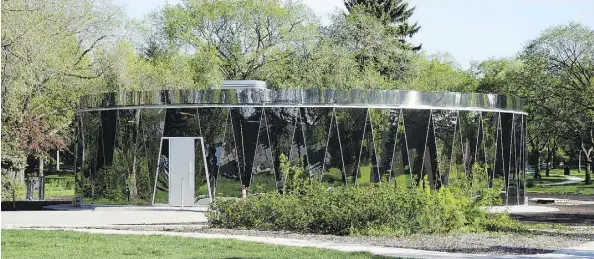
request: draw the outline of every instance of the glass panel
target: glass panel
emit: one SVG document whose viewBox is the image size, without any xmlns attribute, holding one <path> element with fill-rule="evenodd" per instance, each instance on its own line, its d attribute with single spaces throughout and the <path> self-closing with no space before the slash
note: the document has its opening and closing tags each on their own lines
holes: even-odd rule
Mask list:
<svg viewBox="0 0 594 259">
<path fill-rule="evenodd" d="M 155 183 L 155 175 L 157 171 L 160 144 L 164 129 L 166 113 L 164 109 L 145 109 L 140 111 L 140 128 L 139 126 L 140 139 L 138 143 L 140 144 L 137 166 L 137 186 L 139 195 L 139 199 L 148 201 L 152 199 Z"/>
<path fill-rule="evenodd" d="M 396 125 L 396 131 L 394 147 L 393 151 L 392 162 L 390 171 L 392 180 L 396 181 L 396 186 L 400 188 L 411 187 L 412 185 L 412 176 L 410 172 L 408 156 L 408 151 L 406 141 L 406 136 L 405 131 L 404 119 L 401 109 L 399 112 L 398 119 L 394 121 L 394 125 Z"/>
<path fill-rule="evenodd" d="M 512 199 L 510 204 L 510 195 L 511 196 L 515 195 L 515 190 L 513 178 L 513 173 L 510 172 L 512 162 L 511 158 L 513 154 L 512 150 L 513 126 L 513 114 L 507 113 L 501 113 L 502 137 L 502 153 L 503 169 L 505 185 L 505 204 L 513 205 L 514 196 Z"/>
<path fill-rule="evenodd" d="M 367 184 L 381 181 L 380 180 L 380 177 L 377 164 L 377 160 L 375 144 L 373 138 L 374 133 L 373 131 L 372 122 L 370 118 L 369 112 L 367 112 L 362 140 L 361 150 L 360 152 L 358 164 L 358 172 L 356 180 L 356 184 Z"/>
<path fill-rule="evenodd" d="M 455 131 L 456 133 L 457 113 L 455 110 L 432 110 L 432 120 L 435 137 L 436 157 L 438 173 L 440 176 L 440 181 L 442 185 L 447 185 L 450 178 L 450 174 L 452 169 L 453 154 Z"/>
<path fill-rule="evenodd" d="M 199 121 L 200 130 L 200 134 L 203 138 L 207 160 L 206 158 L 209 172 L 212 196 L 214 199 L 216 192 L 216 185 L 218 178 L 219 167 L 222 159 L 223 147 L 225 140 L 225 130 L 227 119 L 229 112 L 229 108 L 199 108 L 197 112 Z M 207 190 L 208 186 L 204 185 L 198 188 L 198 193 L 203 196 Z M 196 170 L 203 170 L 203 166 L 199 167 L 196 163 Z M 202 151 L 196 153 L 202 155 Z M 200 144 L 198 141 L 197 143 L 198 147 Z"/>
<path fill-rule="evenodd" d="M 236 139 L 236 135 L 231 118 L 231 111 L 229 108 L 224 125 L 222 125 L 224 132 L 224 141 L 222 150 L 221 159 L 216 186 L 216 197 L 240 197 L 242 188 L 241 179 L 241 175 L 239 169 L 238 150 L 240 150 L 237 146 Z"/>
<path fill-rule="evenodd" d="M 364 124 L 367 112 L 367 109 L 353 108 L 337 108 L 335 111 L 338 130 L 338 134 L 340 137 L 340 141 L 342 148 L 343 160 L 345 165 L 346 177 L 346 183 L 355 183 L 359 154 L 361 150 L 361 145 L 365 123 Z"/>
<path fill-rule="evenodd" d="M 328 130 L 330 125 L 332 110 L 332 108 L 300 108 L 302 122 L 307 150 L 307 157 L 309 164 L 309 169 L 310 177 L 321 181 L 324 160 L 325 156 L 328 137 Z"/>
<path fill-rule="evenodd" d="M 465 179 L 466 175 L 464 165 L 464 151 L 462 137 L 462 133 L 460 124 L 459 113 L 457 110 L 456 112 L 455 128 L 454 132 L 452 148 L 452 157 L 450 166 L 450 170 L 449 181 L 457 179 Z"/>
<path fill-rule="evenodd" d="M 99 147 L 100 150 L 98 159 L 99 165 L 98 167 L 101 168 L 105 165 L 111 165 L 113 161 L 116 133 L 117 111 L 100 111 L 101 121 L 101 144 Z"/>
<path fill-rule="evenodd" d="M 472 167 L 475 162 L 477 152 L 477 148 L 480 123 L 480 112 L 472 111 L 459 111 L 459 114 L 463 154 L 464 170 L 468 178 L 472 178 Z"/>
<path fill-rule="evenodd" d="M 342 157 L 342 145 L 341 140 L 339 136 L 338 128 L 336 118 L 334 111 L 332 111 L 330 116 L 331 118 L 330 124 L 328 132 L 328 142 L 325 154 L 322 181 L 330 185 L 339 185 L 346 184 L 346 177 L 344 167 L 344 163 Z"/>
<path fill-rule="evenodd" d="M 250 191 L 253 193 L 264 192 L 273 192 L 277 190 L 275 173 L 274 169 L 273 162 L 267 119 L 264 109 L 261 118 L 260 126 L 258 132 L 257 143 L 253 165 Z"/>
<path fill-rule="evenodd" d="M 168 197 L 169 199 L 169 140 L 164 138 L 161 142 L 161 152 L 159 157 L 159 161 L 156 182 L 154 204 L 168 204 L 169 202 Z"/>
<path fill-rule="evenodd" d="M 496 142 L 497 138 L 499 119 L 498 113 L 488 112 L 483 112 L 483 142 L 485 153 L 485 169 L 487 170 L 489 182 L 489 187 L 491 187 L 493 179 L 494 179 L 495 167 L 496 151 L 497 147 Z"/>
<path fill-rule="evenodd" d="M 523 172 L 522 146 L 522 128 L 523 122 L 522 115 L 516 114 L 514 116 L 514 134 L 513 138 L 514 144 L 513 148 L 514 156 L 514 162 L 513 167 L 516 183 L 516 193 L 517 205 L 523 204 L 524 194 L 524 179 L 522 178 Z"/>
<path fill-rule="evenodd" d="M 79 176 L 80 182 L 78 183 L 77 194 L 81 195 L 84 201 L 88 201 L 92 202 L 95 196 L 95 186 L 99 163 L 98 158 L 100 157 L 98 152 L 101 145 L 101 118 L 99 112 L 88 112 L 81 115 L 81 121 L 82 131 L 81 135 L 83 147 L 82 166 Z"/>
<path fill-rule="evenodd" d="M 526 196 L 526 176 L 527 154 L 526 146 L 527 138 L 527 117 L 526 115 L 522 115 L 522 124 L 520 144 L 521 148 L 521 152 L 520 156 L 522 160 L 520 168 L 520 175 L 522 179 L 521 182 L 522 183 L 520 196 L 520 204 L 525 204 L 527 203 Z"/>
<path fill-rule="evenodd" d="M 290 152 L 288 157 L 291 164 L 291 166 L 299 167 L 303 168 L 304 172 L 307 172 L 308 165 L 307 158 L 307 151 L 306 149 L 303 128 L 303 123 L 300 115 L 297 115 L 296 122 L 293 133 L 292 138 L 292 144 Z"/>
<path fill-rule="evenodd" d="M 418 185 L 422 179 L 423 161 L 430 117 L 431 110 L 411 110 L 403 109 L 403 113 L 408 154 L 409 162 L 409 166 L 415 185 Z"/>
<path fill-rule="evenodd" d="M 292 148 L 293 138 L 299 113 L 298 108 L 265 108 L 266 125 L 268 129 L 270 144 L 272 147 L 271 151 L 273 159 L 274 171 L 276 175 L 276 185 L 279 190 L 283 188 L 282 173 L 280 169 L 280 158 L 283 154 L 288 160 Z"/>
<path fill-rule="evenodd" d="M 105 202 L 101 203 L 112 203 L 123 204 L 132 202 L 136 202 L 138 198 L 136 168 L 137 131 L 140 118 L 140 113 L 135 110 L 118 110 L 116 138 L 116 147 L 114 151 L 114 159 L 112 165 L 104 171 L 106 178 L 108 189 L 104 196 Z"/>
<path fill-rule="evenodd" d="M 438 173 L 438 159 L 435 132 L 433 120 L 433 111 L 431 111 L 431 116 L 429 120 L 429 124 L 426 141 L 426 146 L 424 151 L 424 155 L 422 169 L 423 177 L 427 177 L 429 186 L 433 189 L 441 187 L 441 181 L 440 177 Z"/>
<path fill-rule="evenodd" d="M 164 136 L 169 137 L 196 137 L 200 136 L 200 131 L 198 118 L 196 114 L 197 110 L 192 108 L 182 108 L 178 109 L 166 109 L 166 115 L 164 132 Z"/>
<path fill-rule="evenodd" d="M 375 145 L 375 150 L 378 161 L 378 171 L 381 177 L 381 182 L 387 182 L 392 180 L 393 175 L 391 174 L 391 170 L 394 154 L 396 144 L 398 143 L 397 138 L 398 125 L 400 114 L 400 110 L 390 109 L 377 109 L 371 108 L 369 111 L 369 117 L 373 131 L 373 138 Z"/>
</svg>

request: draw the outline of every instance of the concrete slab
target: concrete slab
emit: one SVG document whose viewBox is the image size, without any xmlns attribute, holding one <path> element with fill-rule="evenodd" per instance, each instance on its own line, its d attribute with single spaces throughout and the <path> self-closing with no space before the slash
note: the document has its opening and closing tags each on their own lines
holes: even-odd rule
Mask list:
<svg viewBox="0 0 594 259">
<path fill-rule="evenodd" d="M 495 206 L 487 207 L 486 210 L 490 213 L 502 213 L 506 212 L 512 214 L 535 213 L 557 212 L 559 209 L 554 207 L 542 206 L 520 205 L 517 205 L 513 206 Z"/>
<path fill-rule="evenodd" d="M 80 207 L 74 207 L 70 204 L 59 204 L 55 205 L 50 205 L 42 207 L 47 210 L 68 211 L 133 211 L 187 211 L 204 212 L 208 211 L 208 205 L 200 205 L 189 207 L 173 207 L 166 205 L 143 206 L 127 205 L 112 205 L 90 204 L 85 204 Z"/>
<path fill-rule="evenodd" d="M 94 227 L 125 225 L 156 225 L 175 224 L 180 225 L 203 224 L 207 222 L 204 212 L 190 211 L 155 210 L 151 211 L 135 210 L 80 210 L 78 211 L 1 211 L 2 224 L 2 228 L 35 227 L 68 227 L 72 228 L 77 227 Z"/>
</svg>

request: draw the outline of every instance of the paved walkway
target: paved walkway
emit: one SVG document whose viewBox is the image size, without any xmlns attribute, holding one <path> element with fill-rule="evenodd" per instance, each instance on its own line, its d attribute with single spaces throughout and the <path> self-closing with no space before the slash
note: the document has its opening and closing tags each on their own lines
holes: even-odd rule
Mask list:
<svg viewBox="0 0 594 259">
<path fill-rule="evenodd" d="M 560 182 L 548 183 L 536 184 L 536 186 L 549 186 L 568 185 L 578 183 L 582 181 L 584 181 L 585 180 L 579 177 L 567 175 L 551 174 L 551 176 L 562 176 L 566 178 L 568 180 Z"/>
<path fill-rule="evenodd" d="M 2 228 L 35 227 L 60 227 L 65 228 L 88 227 L 99 227 L 125 225 L 180 225 L 203 224 L 207 222 L 204 212 L 159 210 L 152 211 L 116 210 L 81 210 L 79 211 L 1 211 L 1 222 Z"/>
<path fill-rule="evenodd" d="M 369 252 L 376 255 L 412 258 L 440 258 L 444 259 L 463 258 L 487 258 L 500 259 L 523 258 L 594 258 L 594 242 L 587 243 L 574 247 L 562 250 L 549 254 L 527 255 L 509 255 L 499 256 L 479 254 L 471 254 L 440 252 L 411 249 L 389 247 L 341 243 L 313 240 L 304 240 L 280 238 L 251 236 L 195 233 L 170 232 L 160 231 L 140 231 L 118 230 L 92 229 L 66 229 L 68 230 L 91 233 L 102 234 L 119 234 L 176 236 L 191 238 L 216 239 L 231 239 L 279 245 L 302 247 L 309 247 L 338 250 L 348 252 L 355 252 L 360 251 Z"/>
</svg>

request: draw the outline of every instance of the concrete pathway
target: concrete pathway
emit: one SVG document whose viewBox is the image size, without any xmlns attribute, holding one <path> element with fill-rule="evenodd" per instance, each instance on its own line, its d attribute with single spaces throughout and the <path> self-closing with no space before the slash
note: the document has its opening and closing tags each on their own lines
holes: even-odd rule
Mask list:
<svg viewBox="0 0 594 259">
<path fill-rule="evenodd" d="M 1 211 L 1 224 L 2 228 L 34 227 L 61 227 L 65 228 L 88 227 L 99 227 L 125 225 L 181 225 L 204 224 L 207 222 L 204 212 L 186 211 L 157 210 L 148 212 L 136 210 L 81 210 L 79 211 Z"/>
<path fill-rule="evenodd" d="M 191 238 L 216 239 L 231 239 L 269 244 L 302 247 L 310 247 L 343 251 L 348 252 L 364 251 L 377 255 L 397 257 L 416 258 L 446 258 L 450 259 L 457 258 L 488 258 L 499 259 L 522 258 L 594 258 L 594 242 L 587 243 L 574 247 L 565 249 L 549 254 L 527 255 L 508 255 L 500 256 L 480 254 L 471 254 L 440 252 L 411 249 L 389 247 L 366 245 L 330 242 L 326 241 L 290 239 L 283 238 L 236 235 L 211 234 L 199 233 L 166 232 L 162 231 L 140 231 L 118 230 L 92 229 L 64 229 L 74 231 L 101 234 L 119 234 L 176 236 Z"/>
<path fill-rule="evenodd" d="M 582 181 L 584 181 L 585 180 L 579 177 L 567 175 L 551 174 L 551 176 L 562 176 L 566 178 L 567 179 L 566 181 L 551 183 L 536 184 L 536 186 L 541 186 L 539 187 L 546 186 L 551 186 L 568 185 L 578 183 Z"/>
</svg>

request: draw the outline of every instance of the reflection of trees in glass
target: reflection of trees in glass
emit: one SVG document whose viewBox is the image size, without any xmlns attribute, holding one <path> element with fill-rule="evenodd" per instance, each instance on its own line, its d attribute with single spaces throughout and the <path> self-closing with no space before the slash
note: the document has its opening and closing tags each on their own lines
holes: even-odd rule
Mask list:
<svg viewBox="0 0 594 259">
<path fill-rule="evenodd" d="M 76 192 L 81 194 L 83 198 L 94 198 L 95 182 L 95 177 L 97 174 L 99 144 L 100 145 L 101 124 L 99 112 L 87 112 L 81 115 L 81 127 L 82 129 L 81 140 L 83 144 L 83 150 L 82 165 L 80 177 L 79 187 Z"/>
<path fill-rule="evenodd" d="M 392 162 L 394 157 L 395 145 L 400 144 L 397 140 L 398 122 L 400 110 L 386 109 L 381 109 L 369 108 L 369 118 L 371 122 L 373 131 L 373 138 L 375 145 L 375 150 L 378 161 L 378 170 L 382 181 L 388 181 L 392 178 L 390 173 Z"/>
<path fill-rule="evenodd" d="M 144 197 L 152 197 L 155 180 L 155 175 L 157 168 L 157 162 L 159 155 L 159 150 L 165 125 L 165 117 L 166 113 L 164 109 L 145 109 L 140 111 L 140 116 L 139 133 L 141 138 L 139 141 L 139 156 L 143 158 L 138 160 L 138 169 L 140 178 L 147 180 L 138 182 L 139 196 Z M 143 177 L 143 172 L 146 172 L 147 176 Z"/>
<path fill-rule="evenodd" d="M 496 149 L 497 147 L 496 143 L 499 123 L 499 119 L 498 113 L 488 112 L 483 112 L 482 116 L 483 120 L 483 139 L 482 144 L 484 145 L 485 159 L 485 166 L 484 166 L 487 171 L 489 177 L 490 185 L 491 187 L 494 176 L 495 168 Z"/>
<path fill-rule="evenodd" d="M 207 166 L 209 173 L 212 197 L 214 197 L 216 190 L 216 185 L 218 178 L 219 166 L 222 160 L 223 145 L 225 138 L 225 134 L 226 120 L 228 116 L 229 110 L 228 108 L 199 108 L 197 110 L 200 134 L 199 136 L 203 137 L 204 144 L 206 155 Z M 200 155 L 200 162 L 196 166 L 196 170 L 203 170 L 203 161 Z M 204 188 L 200 188 L 200 192 L 202 192 Z M 196 145 L 200 145 L 199 141 Z"/>
<path fill-rule="evenodd" d="M 336 108 L 335 111 L 338 128 L 342 146 L 343 156 L 346 171 L 347 183 L 355 183 L 357 170 L 357 166 L 361 145 L 365 123 L 366 113 L 367 115 L 367 109 L 359 108 Z"/>
<path fill-rule="evenodd" d="M 322 170 L 328 141 L 328 130 L 330 125 L 332 112 L 332 108 L 316 108 L 300 108 L 302 126 L 304 131 L 305 141 L 307 149 L 307 160 L 309 164 L 309 171 L 310 177 L 316 177 L 319 182 Z"/>
<path fill-rule="evenodd" d="M 474 163 L 476 158 L 480 118 L 480 112 L 474 111 L 459 111 L 460 129 L 461 133 L 461 137 L 463 152 L 463 157 L 464 169 L 467 177 L 472 177 L 472 166 Z"/>
<path fill-rule="evenodd" d="M 435 158 L 437 161 L 437 170 L 441 183 L 447 185 L 450 178 L 452 167 L 454 140 L 457 120 L 457 112 L 454 110 L 433 110 L 432 115 L 432 121 L 435 134 L 435 145 L 437 153 Z"/>
<path fill-rule="evenodd" d="M 422 179 L 423 161 L 428 129 L 431 110 L 412 110 L 404 109 L 403 113 L 405 128 L 408 153 L 410 171 L 414 178 L 414 182 L 418 185 Z"/>
</svg>

